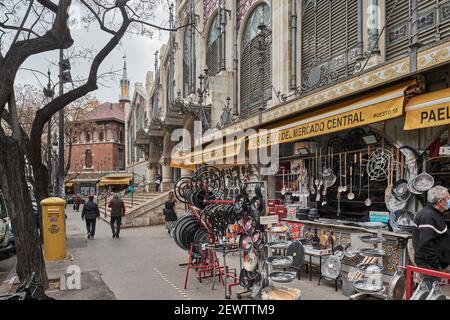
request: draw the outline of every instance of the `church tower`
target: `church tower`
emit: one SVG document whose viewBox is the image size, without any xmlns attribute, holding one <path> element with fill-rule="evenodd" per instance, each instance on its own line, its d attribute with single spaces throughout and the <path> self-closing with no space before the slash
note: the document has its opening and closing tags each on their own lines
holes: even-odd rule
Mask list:
<svg viewBox="0 0 450 320">
<path fill-rule="evenodd" d="M 124 56 L 123 59 L 124 59 L 123 72 L 122 78 L 120 81 L 120 88 L 121 92 L 120 95 L 119 102 L 124 103 L 130 102 L 129 90 L 130 86 L 130 82 L 127 76 L 126 56 Z"/>
</svg>

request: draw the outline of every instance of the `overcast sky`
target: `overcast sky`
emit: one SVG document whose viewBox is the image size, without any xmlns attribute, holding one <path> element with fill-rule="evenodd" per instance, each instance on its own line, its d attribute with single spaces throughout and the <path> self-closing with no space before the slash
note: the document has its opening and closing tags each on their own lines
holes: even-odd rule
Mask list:
<svg viewBox="0 0 450 320">
<path fill-rule="evenodd" d="M 134 92 L 134 82 L 145 82 L 146 72 L 154 70 L 155 51 L 160 49 L 161 45 L 167 42 L 169 36 L 169 32 L 155 29 L 153 37 L 151 39 L 147 37 L 131 35 L 125 35 L 121 43 L 108 57 L 103 63 L 99 73 L 111 70 L 117 70 L 122 68 L 123 62 L 123 56 L 126 52 L 127 60 L 128 78 L 131 80 L 131 86 L 130 95 Z M 89 30 L 72 30 L 72 35 L 78 48 L 92 48 L 100 50 L 105 43 L 109 40 L 110 36 L 96 27 L 91 26 Z M 33 56 L 24 63 L 21 67 L 33 69 L 46 73 L 49 67 L 52 74 L 52 79 L 55 83 L 58 82 L 57 74 L 59 68 L 51 62 L 57 62 L 59 56 L 57 50 L 47 53 Z M 114 102 L 118 101 L 119 95 L 119 76 L 113 81 L 107 81 L 108 87 L 100 86 L 93 94 L 99 101 L 103 102 L 107 101 Z M 32 84 L 42 88 L 42 85 L 46 85 L 47 80 L 43 75 L 24 70 L 20 70 L 17 75 L 16 84 Z M 83 79 L 87 77 L 90 64 L 86 61 L 82 59 L 71 60 L 72 70 L 72 79 L 79 77 Z M 167 27 L 169 17 L 167 9 L 160 6 L 155 12 L 154 24 Z"/>
</svg>

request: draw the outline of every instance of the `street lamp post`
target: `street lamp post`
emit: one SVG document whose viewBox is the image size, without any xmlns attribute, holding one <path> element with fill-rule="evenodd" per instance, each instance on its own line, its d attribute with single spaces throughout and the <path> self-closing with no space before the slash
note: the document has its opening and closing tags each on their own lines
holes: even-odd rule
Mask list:
<svg viewBox="0 0 450 320">
<path fill-rule="evenodd" d="M 50 118 L 47 124 L 47 158 L 48 180 L 48 185 L 47 187 L 48 191 L 48 195 L 51 195 L 52 191 L 52 170 L 53 172 L 52 165 L 52 151 L 51 126 L 52 118 Z M 45 95 L 45 104 L 48 104 L 53 98 L 54 94 L 54 90 L 52 89 L 50 76 L 51 76 L 50 70 L 48 68 L 48 82 L 47 87 L 43 89 L 44 97 Z"/>
<path fill-rule="evenodd" d="M 64 184 L 65 176 L 65 157 L 64 152 L 65 152 L 64 115 L 64 107 L 59 112 L 59 160 L 58 164 L 59 170 L 59 185 L 58 183 L 59 191 L 59 195 L 61 198 L 65 198 L 65 188 Z M 64 93 L 64 83 L 72 82 L 70 70 L 71 68 L 70 63 L 68 59 L 64 59 L 63 49 L 59 49 L 59 96 L 62 96 Z"/>
</svg>

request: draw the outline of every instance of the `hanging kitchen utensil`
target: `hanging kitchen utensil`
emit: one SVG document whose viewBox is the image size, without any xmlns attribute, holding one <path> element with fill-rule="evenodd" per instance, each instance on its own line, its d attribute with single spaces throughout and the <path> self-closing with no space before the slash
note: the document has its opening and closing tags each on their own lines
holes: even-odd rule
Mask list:
<svg viewBox="0 0 450 320">
<path fill-rule="evenodd" d="M 352 166 L 351 164 L 349 171 L 350 169 L 350 190 L 347 196 L 347 197 L 349 200 L 353 200 L 355 198 L 355 194 L 353 192 L 353 179 Z"/>
<path fill-rule="evenodd" d="M 399 178 L 394 184 L 392 188 L 392 193 L 395 198 L 400 201 L 406 201 L 410 198 L 411 194 L 411 192 L 408 188 L 408 181 L 402 177 L 404 177 L 403 173 L 404 167 L 403 157 L 400 162 L 399 169 L 400 171 Z"/>
<path fill-rule="evenodd" d="M 391 194 L 389 194 L 386 199 L 385 201 L 387 209 L 391 212 L 393 212 L 405 208 L 407 204 L 407 201 L 399 201 Z"/>
<path fill-rule="evenodd" d="M 362 154 L 363 153 L 359 152 L 359 186 L 358 197 L 362 196 L 361 195 L 362 189 L 362 172 L 363 174 L 362 165 Z"/>
<path fill-rule="evenodd" d="M 341 196 L 339 195 L 343 192 L 342 179 L 342 153 L 340 153 L 339 156 L 339 180 L 338 193 L 339 198 Z"/>
<path fill-rule="evenodd" d="M 344 184 L 342 188 L 342 192 L 344 193 L 347 192 L 347 153 L 344 153 Z"/>
<path fill-rule="evenodd" d="M 396 271 L 394 275 L 391 279 L 387 290 L 387 296 L 388 300 L 402 300 L 406 290 L 406 282 L 404 273 L 402 268 L 399 268 L 399 266 L 397 266 Z"/>
<path fill-rule="evenodd" d="M 389 174 L 389 168 L 393 157 L 392 153 L 388 150 L 383 148 L 376 148 L 369 156 L 368 163 L 366 169 L 367 173 L 372 180 L 377 181 L 382 181 L 386 180 Z"/>
<path fill-rule="evenodd" d="M 318 177 L 319 177 L 319 163 L 318 152 L 316 149 L 315 160 L 315 166 L 316 168 L 314 184 L 317 188 L 319 185 L 319 183 L 320 181 Z"/>
<path fill-rule="evenodd" d="M 370 207 L 372 205 L 372 201 L 370 195 L 370 175 L 368 175 L 367 178 L 367 183 L 368 183 L 367 187 L 368 193 L 367 198 L 364 203 L 365 203 L 365 206 Z M 368 146 L 368 159 L 370 156 L 370 146 Z M 367 166 L 366 168 L 366 173 L 367 171 Z"/>
<path fill-rule="evenodd" d="M 431 175 L 426 172 L 426 161 L 424 156 L 423 159 L 423 169 L 422 173 L 415 177 L 412 182 L 412 185 L 416 191 L 425 192 L 432 188 L 434 184 L 434 179 Z"/>
<path fill-rule="evenodd" d="M 283 195 L 285 195 L 287 191 L 285 185 L 285 170 L 283 169 L 282 177 L 283 185 L 281 191 L 281 195 L 285 196 Z"/>
</svg>

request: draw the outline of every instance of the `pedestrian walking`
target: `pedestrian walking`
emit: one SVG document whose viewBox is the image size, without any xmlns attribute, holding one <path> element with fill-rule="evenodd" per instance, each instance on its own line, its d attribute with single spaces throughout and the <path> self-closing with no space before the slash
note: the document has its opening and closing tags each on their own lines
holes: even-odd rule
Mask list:
<svg viewBox="0 0 450 320">
<path fill-rule="evenodd" d="M 161 177 L 159 173 L 158 173 L 155 178 L 156 190 L 154 191 L 158 192 L 159 191 L 159 187 L 161 183 Z"/>
<path fill-rule="evenodd" d="M 122 219 L 125 215 L 125 210 L 126 210 L 124 202 L 121 200 L 118 194 L 115 194 L 107 207 L 111 208 L 111 218 L 110 223 L 113 236 L 111 237 L 115 238 L 119 238 L 121 223 L 122 225 Z"/>
<path fill-rule="evenodd" d="M 417 266 L 424 268 L 436 270 L 442 270 L 446 268 L 450 265 L 450 235 L 443 216 L 444 212 L 450 209 L 450 195 L 448 189 L 442 186 L 436 186 L 428 191 L 426 206 L 414 217 L 412 236 L 414 251 L 414 259 Z M 441 279 L 429 276 L 423 276 L 423 280 L 427 285 L 430 290 L 433 282 Z"/>
<path fill-rule="evenodd" d="M 173 228 L 177 220 L 177 216 L 175 211 L 175 207 L 176 201 L 173 192 L 169 192 L 169 194 L 168 198 L 165 203 L 163 213 L 164 211 L 165 220 L 165 224 L 169 234 L 170 236 L 170 232 Z"/>
<path fill-rule="evenodd" d="M 81 218 L 86 221 L 87 235 L 88 239 L 94 239 L 95 233 L 96 223 L 96 219 L 100 219 L 100 214 L 99 209 L 97 203 L 94 202 L 94 196 L 90 195 L 88 199 L 90 199 L 85 204 L 82 211 Z"/>
<path fill-rule="evenodd" d="M 79 194 L 77 194 L 75 200 L 75 209 L 78 213 L 79 212 L 79 208 L 82 201 L 82 200 Z"/>
</svg>

